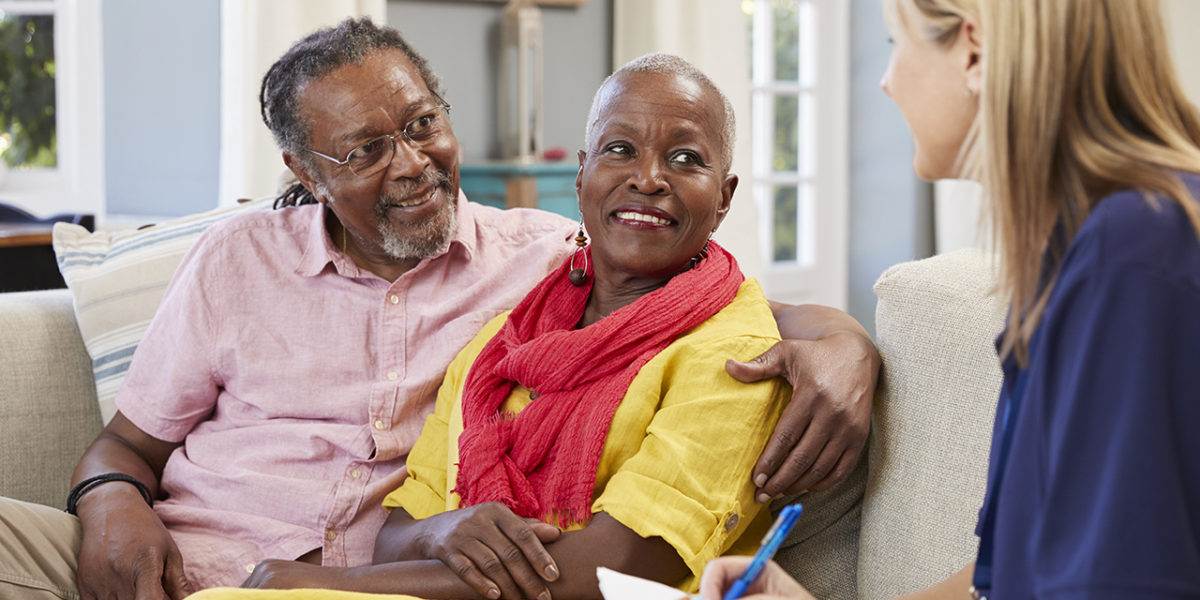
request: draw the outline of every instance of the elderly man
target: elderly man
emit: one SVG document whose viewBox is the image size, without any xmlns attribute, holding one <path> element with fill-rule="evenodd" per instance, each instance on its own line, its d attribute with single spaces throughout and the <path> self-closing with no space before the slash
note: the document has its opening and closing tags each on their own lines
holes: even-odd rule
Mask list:
<svg viewBox="0 0 1200 600">
<path fill-rule="evenodd" d="M 433 71 L 393 30 L 350 20 L 299 41 L 266 73 L 262 89 L 263 116 L 301 185 L 280 200 L 299 207 L 245 214 L 218 224 L 205 234 L 179 268 L 116 400 L 119 412 L 79 460 L 70 505 L 79 519 L 8 501 L 0 503 L 0 536 L 17 540 L 7 566 L 0 558 L 0 597 L 9 589 L 48 590 L 46 597 L 73 598 L 75 583 L 82 598 L 180 598 L 195 589 L 239 583 L 264 558 L 294 559 L 334 566 L 369 564 L 376 535 L 386 515 L 379 502 L 406 477 L 404 464 L 449 362 L 485 321 L 512 306 L 570 251 L 575 224 L 539 211 L 500 211 L 469 203 L 458 189 L 458 146 Z M 798 395 L 755 471 L 762 501 L 789 491 L 827 487 L 850 470 L 862 449 L 878 358 L 860 326 L 841 312 L 815 307 L 781 307 L 783 334 L 802 339 L 778 346 L 753 365 L 730 365 L 736 376 L 749 380 L 789 371 Z"/>
</svg>

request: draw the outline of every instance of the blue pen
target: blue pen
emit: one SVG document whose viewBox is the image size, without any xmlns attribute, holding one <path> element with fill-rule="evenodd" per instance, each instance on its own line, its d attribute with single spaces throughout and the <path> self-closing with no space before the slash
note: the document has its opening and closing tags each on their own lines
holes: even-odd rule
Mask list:
<svg viewBox="0 0 1200 600">
<path fill-rule="evenodd" d="M 729 590 L 724 596 L 722 600 L 737 600 L 743 595 L 748 587 L 759 575 L 767 563 L 774 555 L 795 524 L 802 510 L 802 506 L 798 503 L 785 507 L 765 536 L 760 547 L 744 573 L 733 584 Z"/>
</svg>

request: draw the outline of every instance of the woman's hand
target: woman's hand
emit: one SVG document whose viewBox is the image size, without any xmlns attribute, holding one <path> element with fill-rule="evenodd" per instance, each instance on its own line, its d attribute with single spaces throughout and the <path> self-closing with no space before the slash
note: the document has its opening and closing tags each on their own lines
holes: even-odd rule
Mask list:
<svg viewBox="0 0 1200 600">
<path fill-rule="evenodd" d="M 764 502 L 786 495 L 826 489 L 845 478 L 854 468 L 865 445 L 870 425 L 872 402 L 881 359 L 866 333 L 852 330 L 837 330 L 815 340 L 785 339 L 749 362 L 727 361 L 726 370 L 734 378 L 744 382 L 753 382 L 777 376 L 784 376 L 793 386 L 793 395 L 753 470 L 758 500 Z"/>
<path fill-rule="evenodd" d="M 272 589 L 292 589 L 303 588 L 326 589 L 351 589 L 342 583 L 342 570 L 298 561 L 269 559 L 259 562 L 249 577 L 241 584 L 241 588 Z"/>
<path fill-rule="evenodd" d="M 742 596 L 743 600 L 816 600 L 813 596 L 773 561 L 768 561 L 767 565 Z M 746 556 L 728 556 L 715 559 L 707 564 L 702 576 L 700 586 L 700 595 L 707 600 L 721 600 L 732 585 L 743 573 L 753 558 Z"/>
<path fill-rule="evenodd" d="M 544 545 L 558 539 L 561 532 L 557 527 L 532 519 L 520 518 L 502 503 L 490 502 L 439 514 L 423 520 L 424 530 L 420 540 L 425 555 L 439 560 L 479 593 L 488 598 L 549 598 L 547 582 L 558 580 L 559 569 Z"/>
</svg>

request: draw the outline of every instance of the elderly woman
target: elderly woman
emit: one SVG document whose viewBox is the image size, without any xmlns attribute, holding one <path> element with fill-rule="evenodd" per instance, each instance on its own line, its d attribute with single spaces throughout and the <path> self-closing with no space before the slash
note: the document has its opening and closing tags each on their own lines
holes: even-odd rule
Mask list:
<svg viewBox="0 0 1200 600">
<path fill-rule="evenodd" d="M 977 531 L 981 541 L 977 561 L 942 584 L 908 598 L 1200 598 L 1200 376 L 1196 352 L 1200 331 L 1200 115 L 1180 89 L 1169 55 L 1157 0 L 884 0 L 895 48 L 882 87 L 899 105 L 916 138 L 915 169 L 924 178 L 968 177 L 983 183 L 1000 252 L 1000 290 L 1012 307 L 998 344 L 1005 374 L 993 437 L 987 490 Z M 754 598 L 802 598 L 808 594 L 774 566 L 757 584 Z M 745 564 L 722 558 L 707 571 L 702 589 L 706 598 L 719 598 Z"/>
<path fill-rule="evenodd" d="M 731 550 L 751 551 L 768 525 L 769 513 L 756 499 L 751 472 L 787 398 L 777 379 L 746 386 L 718 368 L 728 356 L 749 360 L 780 339 L 769 305 L 756 281 L 745 279 L 733 257 L 710 238 L 726 215 L 739 179 L 729 172 L 734 131 L 731 105 L 709 79 L 681 58 L 650 54 L 626 65 L 605 81 L 594 98 L 577 183 L 582 219 L 578 251 L 510 312 L 493 320 L 459 355 L 446 374 L 436 406 L 408 460 L 409 478 L 385 501 L 392 512 L 377 540 L 375 567 L 333 570 L 291 562 L 266 562 L 246 583 L 252 587 L 317 587 L 408 594 L 428 598 L 597 598 L 596 566 L 606 566 L 693 590 L 707 561 Z M 208 591 L 215 597 L 238 597 L 239 592 Z"/>
</svg>

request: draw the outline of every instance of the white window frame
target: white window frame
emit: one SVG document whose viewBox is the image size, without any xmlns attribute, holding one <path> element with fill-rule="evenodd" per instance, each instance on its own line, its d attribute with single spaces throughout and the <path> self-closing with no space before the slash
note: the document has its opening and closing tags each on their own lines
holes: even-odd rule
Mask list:
<svg viewBox="0 0 1200 600">
<path fill-rule="evenodd" d="M 0 0 L 0 9 L 9 15 L 50 14 L 55 18 L 55 50 L 57 166 L 53 168 L 10 169 L 0 187 L 0 200 L 42 217 L 60 213 L 90 213 L 102 220 L 105 204 L 103 142 L 103 102 L 101 46 L 101 3 L 94 0 Z"/>
<path fill-rule="evenodd" d="M 846 309 L 848 300 L 849 44 L 849 3 L 844 0 L 751 0 L 754 4 L 752 32 L 752 188 L 759 215 L 760 252 L 765 266 L 763 284 L 770 298 L 791 303 L 816 303 Z M 774 81 L 773 4 L 789 2 L 810 6 L 815 18 L 808 37 L 801 31 L 800 64 L 813 64 L 815 75 L 812 85 Z M 774 100 L 775 96 L 812 93 L 814 136 L 801 129 L 798 170 L 794 173 L 773 173 Z M 798 198 L 797 261 L 774 261 L 774 202 L 770 190 L 777 185 L 808 186 L 812 193 Z M 803 173 L 806 149 L 815 166 L 810 173 Z M 806 56 L 806 51 L 815 51 L 815 56 Z"/>
</svg>

